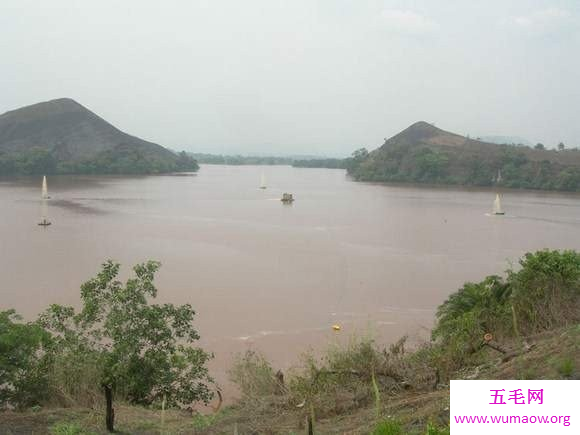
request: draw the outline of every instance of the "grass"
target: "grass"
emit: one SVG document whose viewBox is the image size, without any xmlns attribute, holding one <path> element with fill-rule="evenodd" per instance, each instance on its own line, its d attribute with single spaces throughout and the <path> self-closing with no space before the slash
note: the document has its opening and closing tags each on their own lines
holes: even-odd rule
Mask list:
<svg viewBox="0 0 580 435">
<path fill-rule="evenodd" d="M 87 435 L 91 433 L 86 431 L 77 423 L 63 422 L 59 422 L 54 425 L 50 427 L 49 431 L 51 435 Z"/>
<path fill-rule="evenodd" d="M 440 428 L 435 425 L 431 423 L 430 422 L 427 426 L 427 428 L 426 435 L 447 435 L 451 432 L 449 428 Z"/>
<path fill-rule="evenodd" d="M 385 420 L 387 421 L 380 422 L 375 428 L 372 433 L 372 435 L 403 435 L 403 430 L 401 424 L 395 420 Z"/>
<path fill-rule="evenodd" d="M 557 371 L 561 374 L 564 379 L 571 379 L 575 371 L 575 363 L 572 357 L 566 356 L 566 357 L 559 359 L 557 365 Z"/>
</svg>

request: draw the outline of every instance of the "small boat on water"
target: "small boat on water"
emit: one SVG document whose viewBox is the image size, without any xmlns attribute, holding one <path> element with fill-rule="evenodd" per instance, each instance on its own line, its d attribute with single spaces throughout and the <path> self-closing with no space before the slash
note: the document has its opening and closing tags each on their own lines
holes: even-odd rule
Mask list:
<svg viewBox="0 0 580 435">
<path fill-rule="evenodd" d="M 47 203 L 46 199 L 42 199 L 41 210 L 41 221 L 37 224 L 40 226 L 46 227 L 50 225 L 51 225 L 51 223 L 47 218 Z"/>
<path fill-rule="evenodd" d="M 44 219 L 40 222 L 37 224 L 40 226 L 46 227 L 51 225 L 51 224 L 50 220 L 49 222 L 46 218 Z"/>
<path fill-rule="evenodd" d="M 50 197 L 48 193 L 47 183 L 47 179 L 45 175 L 43 178 L 42 185 L 42 191 L 41 195 L 42 199 L 50 199 Z"/>
<path fill-rule="evenodd" d="M 48 194 L 46 175 L 45 177 L 44 175 L 42 184 L 41 201 L 41 221 L 37 224 L 46 228 L 48 226 L 52 224 L 47 218 L 47 201 L 50 197 Z"/>
<path fill-rule="evenodd" d="M 502 208 L 501 201 L 501 197 L 499 193 L 497 193 L 494 202 L 493 206 L 493 210 L 492 214 L 495 215 L 505 215 L 505 213 Z"/>
<path fill-rule="evenodd" d="M 284 203 L 292 203 L 294 200 L 293 195 L 289 193 L 283 193 L 281 200 Z"/>
<path fill-rule="evenodd" d="M 266 189 L 267 187 L 266 182 L 266 178 L 263 172 L 261 175 L 261 180 L 259 188 L 262 189 Z"/>
</svg>

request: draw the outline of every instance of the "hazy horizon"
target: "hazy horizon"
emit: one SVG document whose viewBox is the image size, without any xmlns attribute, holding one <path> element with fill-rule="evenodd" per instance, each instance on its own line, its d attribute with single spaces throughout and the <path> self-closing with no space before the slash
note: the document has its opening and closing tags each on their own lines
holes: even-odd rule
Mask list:
<svg viewBox="0 0 580 435">
<path fill-rule="evenodd" d="M 354 1 L 340 0 L 283 2 L 274 0 L 169 2 L 136 1 L 87 3 L 59 0 L 47 2 L 0 0 L 2 33 L 1 112 L 60 97 L 71 97 L 122 130 L 173 149 L 218 154 L 310 155 L 344 156 L 361 146 L 373 148 L 416 121 L 424 120 L 452 132 L 472 136 L 516 136 L 551 147 L 562 141 L 570 147 L 580 146 L 580 125 L 575 119 L 580 110 L 580 87 L 576 78 L 580 69 L 580 3 L 572 1 L 515 0 L 507 3 L 496 0 L 476 4 L 456 1 Z"/>
</svg>

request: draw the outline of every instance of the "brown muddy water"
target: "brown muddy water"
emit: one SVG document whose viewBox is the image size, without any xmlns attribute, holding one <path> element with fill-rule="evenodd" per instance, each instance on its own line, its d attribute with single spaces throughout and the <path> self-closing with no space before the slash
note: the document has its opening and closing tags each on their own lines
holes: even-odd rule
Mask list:
<svg viewBox="0 0 580 435">
<path fill-rule="evenodd" d="M 198 313 L 196 321 L 205 348 L 214 352 L 213 374 L 227 388 L 226 370 L 234 353 L 250 348 L 259 350 L 274 361 L 275 368 L 289 369 L 308 348 L 322 349 L 356 335 L 369 334 L 385 344 L 405 334 L 417 339 L 428 336 L 437 305 L 468 280 L 480 280 L 488 274 L 500 274 L 525 252 L 542 248 L 580 248 L 580 195 L 516 191 L 505 192 L 503 200 L 506 217 L 489 216 L 495 195 L 494 191 L 382 185 L 351 182 L 342 170 L 206 165 L 193 176 L 111 177 L 62 176 L 48 178 L 49 193 L 48 216 L 53 224 L 47 228 L 39 227 L 41 178 L 0 179 L 0 309 L 13 308 L 30 319 L 51 303 L 79 305 L 79 284 L 96 274 L 102 261 L 111 258 L 122 263 L 125 278 L 131 265 L 151 258 L 163 262 L 157 280 L 160 302 L 191 303 Z M 292 192 L 297 200 L 290 206 L 278 201 L 283 192 Z M 258 189 L 263 171 L 268 189 Z M 339 333 L 331 331 L 333 323 L 343 326 Z"/>
</svg>

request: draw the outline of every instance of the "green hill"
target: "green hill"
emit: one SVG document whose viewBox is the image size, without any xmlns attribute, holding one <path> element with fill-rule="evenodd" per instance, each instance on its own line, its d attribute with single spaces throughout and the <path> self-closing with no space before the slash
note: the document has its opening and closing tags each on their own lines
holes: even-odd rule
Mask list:
<svg viewBox="0 0 580 435">
<path fill-rule="evenodd" d="M 524 146 L 502 145 L 480 141 L 445 131 L 425 122 L 417 122 L 398 134 L 385 141 L 383 145 L 370 153 L 363 149 L 357 151 L 346 162 L 347 171 L 358 181 L 409 182 L 482 186 L 490 186 L 495 183 L 498 172 L 501 171 L 501 185 L 506 187 L 574 191 L 580 191 L 580 151 L 575 149 L 569 150 L 541 150 Z"/>
<path fill-rule="evenodd" d="M 114 173 L 118 174 L 139 173 L 157 173 L 198 170 L 198 166 L 194 159 L 183 153 L 177 154 L 159 145 L 125 133 L 72 99 L 62 98 L 32 105 L 4 113 L 0 117 L 0 175 L 52 173 Z"/>
</svg>

